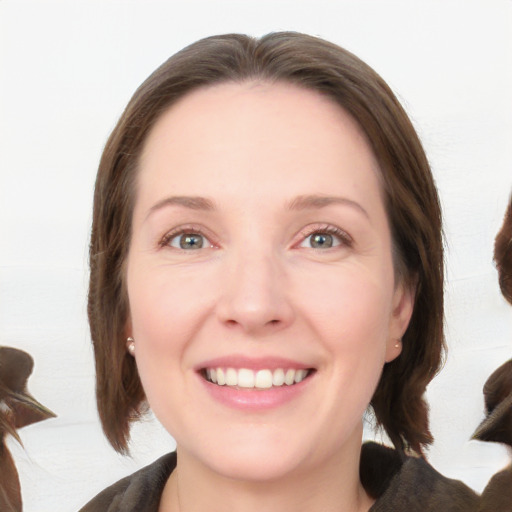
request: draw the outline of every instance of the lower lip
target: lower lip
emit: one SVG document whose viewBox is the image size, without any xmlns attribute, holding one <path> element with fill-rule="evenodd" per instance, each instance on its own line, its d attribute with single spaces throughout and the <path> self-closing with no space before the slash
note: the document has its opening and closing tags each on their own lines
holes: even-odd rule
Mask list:
<svg viewBox="0 0 512 512">
<path fill-rule="evenodd" d="M 265 389 L 247 388 L 247 389 L 228 386 L 220 386 L 208 381 L 200 375 L 198 375 L 208 392 L 214 399 L 226 406 L 237 409 L 252 411 L 266 410 L 276 408 L 285 405 L 293 400 L 306 390 L 313 376 L 312 374 L 299 383 L 291 385 L 286 385 Z"/>
</svg>

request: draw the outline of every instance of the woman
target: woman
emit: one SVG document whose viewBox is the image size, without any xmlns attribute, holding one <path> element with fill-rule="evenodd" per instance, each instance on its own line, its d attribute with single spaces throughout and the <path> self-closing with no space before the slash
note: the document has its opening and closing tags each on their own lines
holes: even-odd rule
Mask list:
<svg viewBox="0 0 512 512">
<path fill-rule="evenodd" d="M 97 177 L 90 254 L 91 265 L 89 317 L 96 358 L 98 407 L 104 430 L 115 450 L 126 452 L 130 423 L 149 406 L 176 441 L 178 450 L 101 493 L 82 510 L 261 510 L 379 511 L 393 510 L 470 510 L 476 496 L 462 484 L 445 479 L 417 457 L 432 440 L 423 390 L 439 368 L 443 346 L 443 270 L 440 207 L 428 162 L 412 125 L 390 89 L 374 71 L 350 53 L 321 39 L 294 33 L 278 33 L 255 39 L 240 35 L 218 36 L 199 41 L 170 58 L 135 93 L 106 145 Z M 361 451 L 362 417 L 369 405 L 397 451 L 369 444 Z"/>
</svg>

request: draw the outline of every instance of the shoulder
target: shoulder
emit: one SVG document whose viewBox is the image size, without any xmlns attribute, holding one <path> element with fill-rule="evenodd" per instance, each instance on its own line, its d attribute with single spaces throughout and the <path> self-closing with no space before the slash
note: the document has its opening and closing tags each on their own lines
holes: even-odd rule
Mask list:
<svg viewBox="0 0 512 512">
<path fill-rule="evenodd" d="M 172 452 L 160 458 L 151 464 L 122 479 L 105 489 L 84 506 L 79 512 L 157 512 L 163 489 L 168 478 L 176 466 L 176 453 Z"/>
<path fill-rule="evenodd" d="M 375 443 L 364 443 L 361 458 L 361 479 L 368 493 L 377 500 L 370 512 L 406 511 L 411 512 L 470 512 L 478 509 L 479 498 L 476 493 L 460 481 L 447 478 L 434 469 L 425 459 L 405 456 L 402 458 L 399 453 L 392 449 Z"/>
</svg>

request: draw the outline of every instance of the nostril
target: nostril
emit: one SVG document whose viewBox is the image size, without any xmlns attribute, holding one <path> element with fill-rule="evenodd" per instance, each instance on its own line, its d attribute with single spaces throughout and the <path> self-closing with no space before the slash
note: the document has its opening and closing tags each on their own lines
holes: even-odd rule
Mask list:
<svg viewBox="0 0 512 512">
<path fill-rule="evenodd" d="M 235 326 L 241 323 L 236 320 L 232 319 L 229 319 L 225 321 L 228 326 Z M 267 322 L 267 325 L 276 325 L 281 323 L 281 321 L 277 319 L 274 319 Z"/>
</svg>

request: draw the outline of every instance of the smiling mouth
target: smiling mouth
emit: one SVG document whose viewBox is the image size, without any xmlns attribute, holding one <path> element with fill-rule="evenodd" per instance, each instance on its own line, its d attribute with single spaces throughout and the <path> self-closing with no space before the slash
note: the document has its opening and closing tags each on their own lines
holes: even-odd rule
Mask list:
<svg viewBox="0 0 512 512">
<path fill-rule="evenodd" d="M 209 382 L 219 386 L 223 386 L 250 389 L 267 389 L 286 386 L 292 386 L 301 382 L 310 376 L 314 371 L 313 369 L 287 369 L 279 368 L 274 370 L 266 369 L 254 370 L 243 368 L 238 369 L 232 368 L 205 368 L 200 372 L 203 378 Z"/>
</svg>

